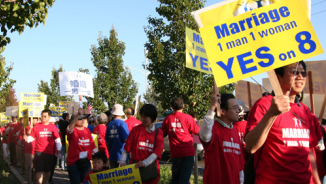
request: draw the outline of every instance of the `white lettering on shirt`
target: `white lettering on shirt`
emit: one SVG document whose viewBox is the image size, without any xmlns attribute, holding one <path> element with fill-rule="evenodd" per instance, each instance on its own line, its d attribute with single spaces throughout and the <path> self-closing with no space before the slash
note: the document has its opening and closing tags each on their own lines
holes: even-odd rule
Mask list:
<svg viewBox="0 0 326 184">
<path fill-rule="evenodd" d="M 47 128 L 44 128 L 44 131 L 40 131 L 39 134 L 40 137 L 52 137 L 52 132 L 47 130 Z"/>
<path fill-rule="evenodd" d="M 233 138 L 231 138 L 231 142 L 227 141 L 223 141 L 224 152 L 232 153 L 232 152 L 238 155 L 240 155 L 241 151 L 240 153 L 240 144 L 236 143 L 233 142 Z M 232 148 L 234 149 L 229 149 Z"/>
<path fill-rule="evenodd" d="M 282 128 L 282 138 L 308 138 L 309 140 L 310 135 L 310 131 L 309 129 L 295 128 Z"/>
<path fill-rule="evenodd" d="M 81 140 L 79 137 L 79 140 L 78 145 L 85 146 L 89 146 L 90 144 L 90 140 L 88 139 L 84 139 L 83 136 Z"/>
<path fill-rule="evenodd" d="M 184 130 L 182 126 L 182 124 L 178 118 L 175 118 L 174 122 L 171 122 L 171 127 L 170 131 L 175 132 L 177 131 L 184 132 Z"/>
<path fill-rule="evenodd" d="M 139 144 L 138 149 L 145 150 L 149 150 L 147 151 L 153 152 L 154 144 L 150 144 L 149 141 L 150 140 L 146 140 L 146 142 L 144 142 L 140 141 Z"/>
<path fill-rule="evenodd" d="M 111 128 L 110 133 L 111 135 L 108 136 L 111 138 L 119 138 L 119 135 L 118 135 L 116 126 L 112 126 L 112 130 Z"/>
</svg>

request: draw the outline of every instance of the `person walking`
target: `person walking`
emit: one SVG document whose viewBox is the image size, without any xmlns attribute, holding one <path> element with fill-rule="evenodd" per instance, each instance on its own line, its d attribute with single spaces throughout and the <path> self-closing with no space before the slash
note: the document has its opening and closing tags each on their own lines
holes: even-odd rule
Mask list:
<svg viewBox="0 0 326 184">
<path fill-rule="evenodd" d="M 16 146 L 15 144 L 17 137 L 17 135 L 15 133 L 15 128 L 18 124 L 17 122 L 17 118 L 16 116 L 12 116 L 12 120 L 9 124 L 8 129 L 7 127 L 6 131 L 8 134 L 9 149 L 10 153 L 10 158 L 11 166 L 17 166 L 16 150 Z"/>
<path fill-rule="evenodd" d="M 94 128 L 93 133 L 96 134 L 97 134 L 98 140 L 98 145 L 99 151 L 100 151 L 104 152 L 107 158 L 109 158 L 109 154 L 106 143 L 105 139 L 105 135 L 107 130 L 106 124 L 108 120 L 106 114 L 102 113 L 98 116 L 98 122 L 99 124 Z"/>
</svg>

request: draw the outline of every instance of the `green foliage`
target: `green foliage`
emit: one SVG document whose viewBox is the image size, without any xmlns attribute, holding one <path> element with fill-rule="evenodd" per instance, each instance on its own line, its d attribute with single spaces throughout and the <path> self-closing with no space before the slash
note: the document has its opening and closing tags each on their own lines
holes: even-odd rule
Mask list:
<svg viewBox="0 0 326 184">
<path fill-rule="evenodd" d="M 171 166 L 167 165 L 160 165 L 160 179 L 158 183 L 163 184 L 170 184 L 172 177 L 172 175 Z"/>
<path fill-rule="evenodd" d="M 219 92 L 220 94 L 227 93 L 233 94 L 234 89 L 235 91 L 235 87 L 234 83 L 232 83 L 227 85 L 226 85 L 219 88 Z"/>
<path fill-rule="evenodd" d="M 161 102 L 156 100 L 158 95 L 160 95 L 159 93 L 155 93 L 153 87 L 151 86 L 149 86 L 148 89 L 147 89 L 145 94 L 143 94 L 144 100 L 145 100 L 144 103 L 147 104 L 152 104 L 157 108 L 158 112 L 158 116 L 159 116 L 163 115 L 165 111 L 162 107 Z"/>
<path fill-rule="evenodd" d="M 68 101 L 73 102 L 73 96 L 60 96 L 59 79 L 59 72 L 64 72 L 64 71 L 61 65 L 59 69 L 55 69 L 55 67 L 53 67 L 53 69 L 51 73 L 52 74 L 52 78 L 50 81 L 50 85 L 46 82 L 42 80 L 41 79 L 40 84 L 36 84 L 38 85 L 38 92 L 43 92 L 46 96 L 47 94 L 47 102 L 45 108 L 49 108 L 50 103 L 55 104 L 55 106 L 58 106 L 60 101 Z"/>
<path fill-rule="evenodd" d="M 20 35 L 24 30 L 26 25 L 31 28 L 36 27 L 41 23 L 45 25 L 48 14 L 48 10 L 53 4 L 55 0 L 0 0 L 0 22 L 2 35 L 0 35 L 0 53 L 2 52 L 7 44 L 10 43 L 10 38 L 6 36 L 8 31 L 13 32 L 18 31 Z"/>
<path fill-rule="evenodd" d="M 6 101 L 6 97 L 8 97 L 10 90 L 16 82 L 15 80 L 9 78 L 11 72 L 13 68 L 13 63 L 10 65 L 6 67 L 5 68 L 6 63 L 5 59 L 6 58 L 1 55 L 0 56 L 0 91 L 1 89 L 0 98 L 0 104 L 1 108 L 0 110 L 1 112 L 5 111 Z"/>
<path fill-rule="evenodd" d="M 9 168 L 7 163 L 5 161 L 1 155 L 0 160 L 0 178 L 1 184 L 7 184 L 20 183 L 16 178 L 14 174 L 12 173 L 11 172 Z"/>
<path fill-rule="evenodd" d="M 132 102 L 133 102 L 138 91 L 138 87 L 137 83 L 133 80 L 130 72 L 123 67 L 123 57 L 125 53 L 125 43 L 118 40 L 118 35 L 114 27 L 112 27 L 109 38 L 103 36 L 101 32 L 98 38 L 98 45 L 92 45 L 91 50 L 92 57 L 91 59 L 93 63 L 96 68 L 96 75 L 93 80 L 94 90 L 94 98 L 90 100 L 93 105 L 93 108 L 101 112 L 107 111 L 104 103 L 106 102 L 110 110 L 115 103 L 119 103 L 125 107 L 132 106 Z"/>
<path fill-rule="evenodd" d="M 198 28 L 191 16 L 191 12 L 200 9 L 204 7 L 204 0 L 158 0 L 161 4 L 155 9 L 162 18 L 157 18 L 149 17 L 148 20 L 149 25 L 145 27 L 145 32 L 148 38 L 148 40 L 145 46 L 148 51 L 147 57 L 150 60 L 147 68 L 150 72 L 148 78 L 153 88 L 155 93 L 160 95 L 154 97 L 156 101 L 160 101 L 163 109 L 170 109 L 170 102 L 173 97 L 182 97 L 185 102 L 185 107 L 184 112 L 200 119 L 205 115 L 210 103 L 210 97 L 212 93 L 213 83 L 213 75 L 207 74 L 186 68 L 185 56 L 185 27 L 198 31 Z M 228 91 L 229 87 L 224 89 Z"/>
</svg>

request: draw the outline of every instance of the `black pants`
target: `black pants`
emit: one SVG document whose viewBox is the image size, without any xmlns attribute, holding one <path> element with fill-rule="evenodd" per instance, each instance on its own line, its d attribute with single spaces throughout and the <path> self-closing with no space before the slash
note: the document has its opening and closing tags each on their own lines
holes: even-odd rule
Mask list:
<svg viewBox="0 0 326 184">
<path fill-rule="evenodd" d="M 16 147 L 15 143 L 9 143 L 10 158 L 11 163 L 12 165 L 16 165 L 17 164 L 16 151 Z"/>
<path fill-rule="evenodd" d="M 59 158 L 55 157 L 54 158 L 52 166 L 51 174 L 49 180 L 49 182 L 52 182 L 52 179 L 54 172 L 57 162 L 57 159 Z"/>
</svg>

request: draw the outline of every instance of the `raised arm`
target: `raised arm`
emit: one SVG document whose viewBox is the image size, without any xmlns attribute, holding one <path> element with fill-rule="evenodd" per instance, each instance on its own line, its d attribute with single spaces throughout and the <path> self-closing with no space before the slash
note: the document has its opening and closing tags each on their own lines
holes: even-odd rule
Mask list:
<svg viewBox="0 0 326 184">
<path fill-rule="evenodd" d="M 269 132 L 275 120 L 279 114 L 284 113 L 289 111 L 291 107 L 290 106 L 289 92 L 288 91 L 285 95 L 277 96 L 273 97 L 270 107 L 264 116 L 258 124 L 249 132 L 248 133 L 245 138 L 246 146 L 246 150 L 250 153 L 254 153 L 263 145 L 267 138 Z M 256 112 L 251 112 L 254 113 Z"/>
<path fill-rule="evenodd" d="M 78 111 L 77 117 L 76 115 L 69 125 L 67 129 L 69 131 L 67 132 L 72 132 L 77 122 L 79 117 L 84 113 L 84 110 L 81 108 L 79 108 Z"/>
</svg>

